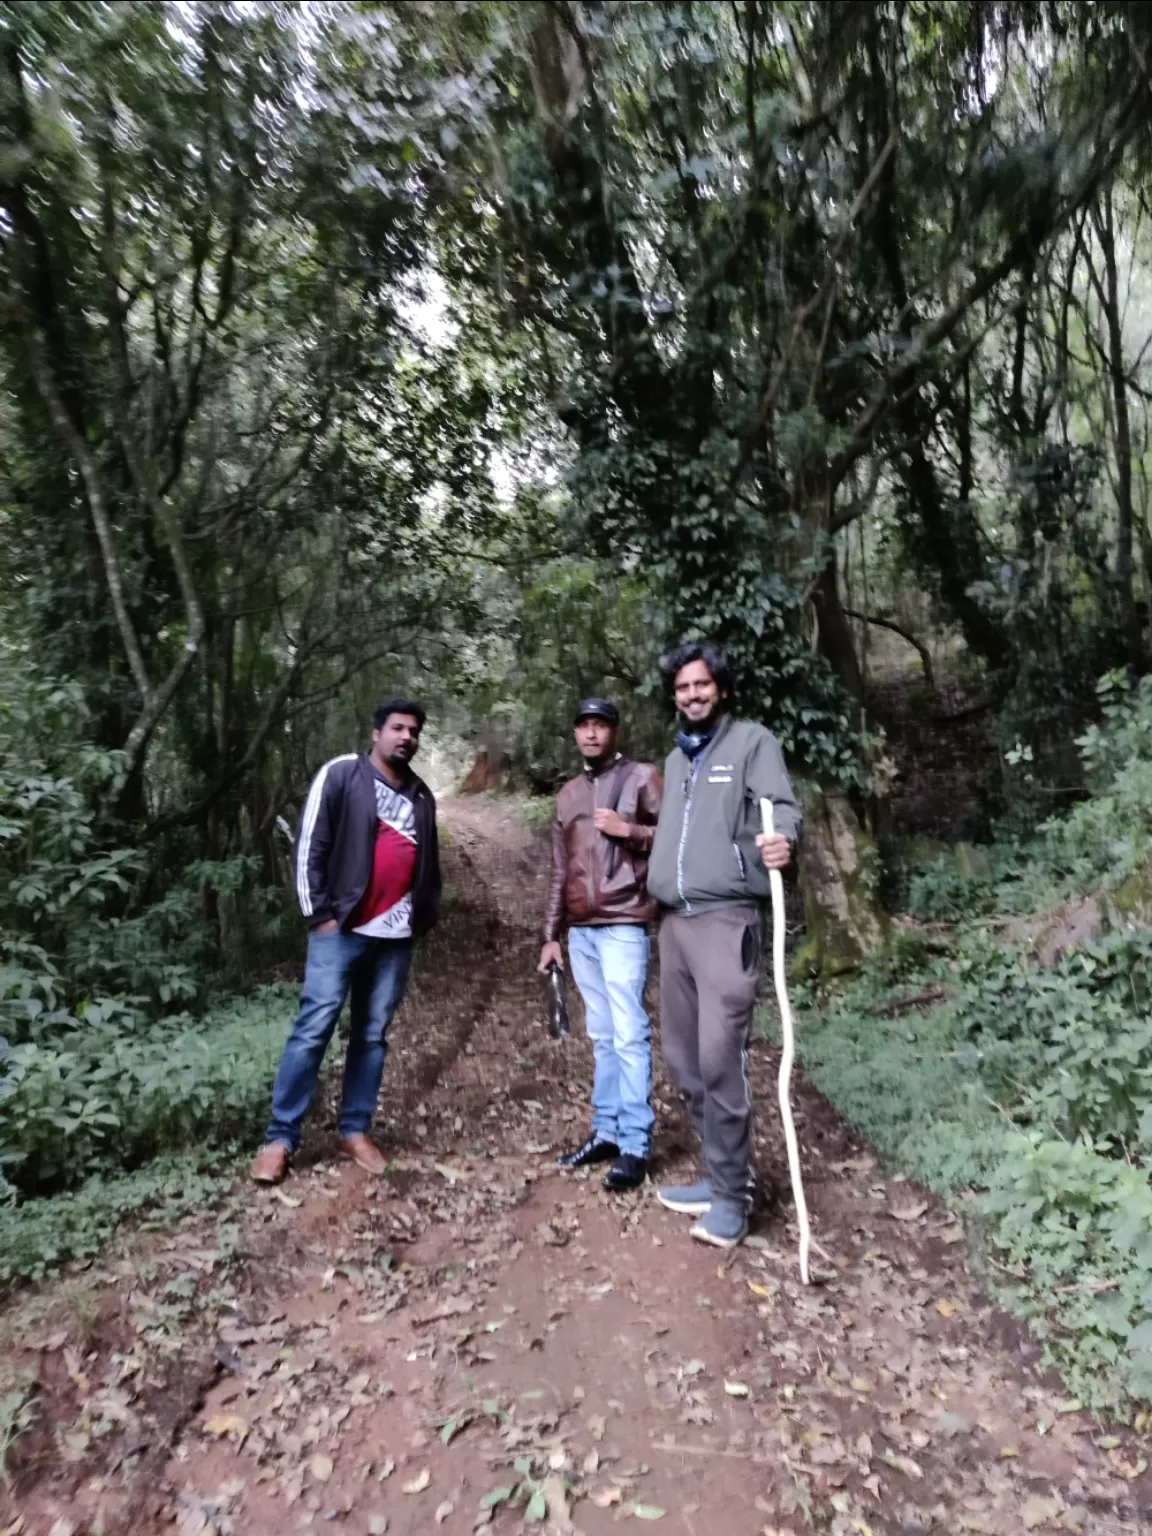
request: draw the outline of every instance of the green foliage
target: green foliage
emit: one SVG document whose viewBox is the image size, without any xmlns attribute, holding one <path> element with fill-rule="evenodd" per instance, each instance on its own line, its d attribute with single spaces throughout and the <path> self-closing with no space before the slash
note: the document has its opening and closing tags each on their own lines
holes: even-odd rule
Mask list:
<svg viewBox="0 0 1152 1536">
<path fill-rule="evenodd" d="M 874 512 L 859 541 L 884 548 L 881 587 L 896 600 L 914 585 L 930 617 L 958 625 L 979 672 L 991 671 L 1010 726 L 1056 742 L 1098 671 L 1131 641 L 1135 580 L 1113 577 L 1115 536 L 1096 439 L 1111 431 L 1116 469 L 1132 459 L 1101 390 L 1096 353 L 1107 354 L 1099 265 L 1116 249 L 1112 175 L 1139 131 L 1140 62 L 1120 14 L 1111 7 L 1087 27 L 1081 8 L 797 5 L 705 3 L 690 7 L 499 5 L 447 10 L 435 42 L 410 10 L 393 37 L 427 81 L 428 101 L 453 120 L 449 160 L 466 195 L 450 209 L 446 276 L 467 303 L 477 294 L 500 307 L 568 436 L 567 481 L 592 551 L 643 577 L 659 604 L 659 640 L 714 636 L 733 652 L 749 714 L 773 723 L 787 750 L 817 779 L 859 789 L 869 778 L 858 649 L 845 609 L 849 529 Z M 438 45 L 445 60 L 468 61 L 455 115 L 433 82 Z M 1090 365 L 1082 367 L 1069 327 L 1083 323 L 1093 338 Z"/>
<path fill-rule="evenodd" d="M 977 1190 L 978 1198 L 960 1205 L 1019 1280 L 1001 1289 L 1007 1303 L 1030 1322 L 1051 1361 L 1085 1403 L 1123 1413 L 1132 1401 L 1152 1401 L 1152 1339 L 1141 1328 L 1152 1298 L 1152 1142 L 1152 1009 L 1146 985 L 1152 938 L 1123 935 L 1066 959 L 1055 973 L 1036 971 L 1012 955 L 981 948 L 954 966 L 939 961 L 894 975 L 881 963 L 836 998 L 804 997 L 799 1041 L 806 1074 L 893 1162 L 944 1197 Z M 885 1018 L 881 1010 L 941 983 L 956 991 L 946 1005 Z"/>
<path fill-rule="evenodd" d="M 1017 839 L 974 849 L 959 847 L 910 871 L 907 883 L 907 908 L 913 916 L 926 921 L 963 922 L 972 918 L 1027 914 L 1095 890 L 1114 896 L 1144 871 L 1152 854 L 1152 675 L 1133 684 L 1127 672 L 1106 673 L 1096 688 L 1102 720 L 1076 738 L 1091 791 L 1064 816 L 1047 820 L 1028 842 Z"/>
<path fill-rule="evenodd" d="M 67 1261 L 89 1259 L 100 1253 L 122 1225 L 130 1221 L 140 1228 L 167 1228 L 186 1216 L 199 1216 L 222 1196 L 235 1179 L 242 1148 L 225 1146 L 159 1156 L 138 1170 L 127 1173 L 93 1175 L 65 1196 L 34 1198 L 19 1204 L 0 1202 L 0 1284 L 9 1285 L 22 1280 L 38 1280 Z"/>
<path fill-rule="evenodd" d="M 6 1371 L 0 1371 L 0 1483 L 8 1484 L 11 1480 L 8 1464 L 8 1456 L 17 1440 L 33 1426 L 37 1414 L 37 1406 L 34 1395 L 34 1381 L 26 1377 L 17 1377 Z"/>
<path fill-rule="evenodd" d="M 1106 1156 L 1086 1141 L 1069 1142 L 1037 1132 L 1007 1137 L 981 1206 L 994 1224 L 991 1237 L 1005 1260 L 1026 1277 L 1023 1284 L 1009 1288 L 1006 1297 L 1044 1343 L 1047 1358 L 1060 1367 L 1070 1387 L 1090 1406 L 1115 1409 L 1133 1401 L 1152 1402 L 1152 1330 L 1147 1321 L 1152 1301 L 1152 1198 L 1148 1169 Z"/>
<path fill-rule="evenodd" d="M 295 1000 L 288 988 L 270 988 L 198 1021 L 175 1015 L 147 1028 L 120 1005 L 90 1003 L 68 1029 L 6 1048 L 0 1062 L 0 1167 L 23 1189 L 74 1183 L 93 1172 L 133 1166 L 160 1152 L 222 1137 L 228 1139 L 254 1133 L 267 1106 L 268 1093 Z"/>
<path fill-rule="evenodd" d="M 89 719 L 78 688 L 43 678 L 26 650 L 0 644 L 0 913 L 0 1196 L 74 1187 L 96 1172 L 108 1176 L 175 1149 L 248 1135 L 257 1129 L 294 999 L 285 987 L 261 989 L 244 1001 L 223 1001 L 227 983 L 236 979 L 204 910 L 204 893 L 248 906 L 249 934 L 272 932 L 281 903 L 270 893 L 251 899 L 256 876 L 250 860 L 186 863 L 169 879 L 159 848 L 118 847 L 110 841 L 118 829 L 99 815 L 100 797 L 114 776 L 114 754 L 101 753 L 85 737 Z M 23 1253 L 37 1222 L 16 1216 Z"/>
<path fill-rule="evenodd" d="M 821 999 L 814 991 L 797 990 L 795 1004 L 800 1023 L 797 1041 L 806 1075 L 880 1151 L 938 1193 L 985 1184 L 1003 1145 L 1003 1124 L 973 1071 L 945 1010 L 902 1012 L 887 1018 L 880 1012 L 894 1001 L 938 986 L 951 976 L 947 962 L 937 960 L 923 967 L 902 967 L 898 984 L 884 961 L 867 966 L 858 981 L 842 992 Z"/>
<path fill-rule="evenodd" d="M 1100 940 L 1064 954 L 1053 968 L 1043 970 L 997 950 L 962 959 L 957 971 L 962 984 L 954 1007 L 954 1032 L 972 1047 L 969 1053 L 988 1090 L 1021 1122 L 1038 1124 L 1068 1140 L 1082 1139 L 1104 1153 L 1152 1155 L 1152 933 L 1110 933 Z"/>
<path fill-rule="evenodd" d="M 1152 686 L 1132 689 L 1114 676 L 1101 685 L 1106 720 L 1080 743 L 1098 793 L 1043 829 L 1032 843 L 982 850 L 980 859 L 938 861 L 914 877 L 909 888 L 920 913 L 956 924 L 956 955 L 944 961 L 904 938 L 838 996 L 806 996 L 800 1042 L 807 1073 L 886 1155 L 942 1194 L 971 1190 L 989 1242 L 1016 1278 L 1004 1297 L 1032 1326 L 1078 1396 L 1093 1406 L 1125 1412 L 1132 1403 L 1152 1401 L 1152 1191 L 1152 933 L 1146 928 L 1113 931 L 1065 952 L 1048 968 L 992 936 L 990 921 L 1097 887 L 1114 888 L 1146 858 L 1149 810 L 1144 788 L 1152 753 Z"/>
</svg>

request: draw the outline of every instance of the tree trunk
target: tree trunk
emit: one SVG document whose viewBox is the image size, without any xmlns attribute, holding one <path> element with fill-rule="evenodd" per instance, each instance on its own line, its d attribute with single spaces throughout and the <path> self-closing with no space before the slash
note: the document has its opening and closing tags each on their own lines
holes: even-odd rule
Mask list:
<svg viewBox="0 0 1152 1536">
<path fill-rule="evenodd" d="M 795 970 L 803 976 L 823 981 L 854 970 L 885 944 L 888 924 L 878 900 L 880 862 L 876 845 L 843 795 L 809 788 L 800 792 L 805 821 L 799 856 L 801 880 L 805 896 L 806 940 L 795 960 Z"/>
<path fill-rule="evenodd" d="M 1116 577 L 1129 662 L 1139 672 L 1145 668 L 1145 650 L 1134 588 L 1132 446 L 1127 394 L 1127 373 L 1125 365 L 1112 198 L 1110 192 L 1106 192 L 1095 221 L 1104 264 L 1104 284 L 1097 286 L 1108 334 L 1108 368 L 1113 400 L 1116 476 L 1117 528 Z"/>
<path fill-rule="evenodd" d="M 842 686 L 859 702 L 863 699 L 863 679 L 853 634 L 840 597 L 838 565 L 834 546 L 831 546 L 812 593 L 812 601 L 819 627 L 819 647 Z"/>
</svg>

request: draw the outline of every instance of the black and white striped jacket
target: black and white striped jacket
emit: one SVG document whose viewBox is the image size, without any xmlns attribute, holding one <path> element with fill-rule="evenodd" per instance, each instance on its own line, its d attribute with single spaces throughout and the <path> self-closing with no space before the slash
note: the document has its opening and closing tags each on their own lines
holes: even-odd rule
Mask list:
<svg viewBox="0 0 1152 1536">
<path fill-rule="evenodd" d="M 367 753 L 339 756 L 324 764 L 314 779 L 298 826 L 296 840 L 296 881 L 298 902 L 309 927 L 334 919 L 343 927 L 360 902 L 371 877 L 378 822 L 374 772 Z M 412 894 L 414 937 L 425 934 L 436 922 L 441 892 L 441 882 L 434 796 L 421 779 L 412 775 L 412 799 L 417 838 L 417 856 Z"/>
</svg>

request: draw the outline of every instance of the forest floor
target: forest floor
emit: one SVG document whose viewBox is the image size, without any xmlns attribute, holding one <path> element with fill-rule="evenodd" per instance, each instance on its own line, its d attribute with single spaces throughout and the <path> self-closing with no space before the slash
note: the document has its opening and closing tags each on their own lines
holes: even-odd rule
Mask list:
<svg viewBox="0 0 1152 1536">
<path fill-rule="evenodd" d="M 391 1163 L 379 1182 L 332 1158 L 332 1102 L 315 1115 L 295 1172 L 278 1192 L 238 1183 L 223 1206 L 169 1233 L 128 1235 L 99 1263 L 11 1297 L 0 1319 L 0 1348 L 34 1385 L 35 1420 L 6 1450 L 10 1482 L 0 1482 L 0 1534 L 30 1536 L 347 1532 L 360 1536 L 509 1532 L 538 1517 L 540 1530 L 598 1536 L 634 1520 L 686 1536 L 906 1532 L 1129 1536 L 1152 1530 L 1152 1485 L 1135 1436 L 1100 1425 L 1035 1368 L 1036 1346 L 993 1306 L 966 1264 L 963 1225 L 911 1183 L 885 1176 L 869 1151 L 817 1093 L 797 1085 L 797 1120 L 817 1241 L 817 1284 L 800 1286 L 788 1212 L 761 1211 L 750 1243 L 728 1255 L 692 1243 L 688 1222 L 661 1209 L 651 1188 L 613 1199 L 593 1176 L 557 1172 L 552 1159 L 586 1134 L 591 1060 L 578 1023 L 571 1042 L 548 1039 L 535 963 L 545 855 L 511 811 L 483 798 L 443 803 L 449 897 L 396 1026 L 376 1134 Z M 657 1056 L 657 1178 L 694 1176 L 693 1139 Z M 787 1184 L 775 1108 L 774 1053 L 763 1043 L 754 1052 L 759 1164 L 767 1186 Z"/>
</svg>

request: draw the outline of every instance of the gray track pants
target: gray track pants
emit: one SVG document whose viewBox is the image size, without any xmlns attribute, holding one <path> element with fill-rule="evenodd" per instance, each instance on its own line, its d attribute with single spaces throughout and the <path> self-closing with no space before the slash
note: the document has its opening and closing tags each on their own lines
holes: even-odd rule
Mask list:
<svg viewBox="0 0 1152 1536">
<path fill-rule="evenodd" d="M 671 1076 L 686 1100 L 703 1146 L 703 1162 L 714 1198 L 746 1207 L 751 1204 L 751 1099 L 747 1068 L 747 1051 L 760 966 L 761 916 L 756 904 L 726 906 L 693 916 L 666 913 L 659 930 L 661 1042 Z"/>
</svg>

